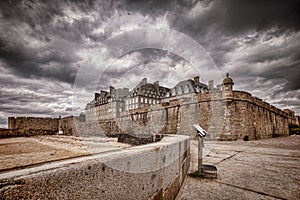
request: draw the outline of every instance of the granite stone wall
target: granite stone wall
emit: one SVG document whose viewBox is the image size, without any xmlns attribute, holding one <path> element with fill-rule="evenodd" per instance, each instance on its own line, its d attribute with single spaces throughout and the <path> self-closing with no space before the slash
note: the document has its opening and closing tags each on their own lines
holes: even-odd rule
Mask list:
<svg viewBox="0 0 300 200">
<path fill-rule="evenodd" d="M 60 118 L 51 118 L 33 117 L 9 117 L 8 120 L 8 128 L 11 129 L 33 130 L 47 130 L 58 131 L 59 119 Z"/>
<path fill-rule="evenodd" d="M 130 148 L 125 151 L 112 152 L 51 163 L 36 167 L 10 172 L 0 174 L 0 182 L 1 186 L 0 195 L 0 199 L 100 199 L 137 199 L 141 200 L 158 199 L 174 200 L 183 184 L 188 172 L 190 157 L 190 148 L 189 137 L 178 135 L 174 136 L 166 136 L 159 142 Z"/>
<path fill-rule="evenodd" d="M 256 97 L 254 97 L 249 93 L 242 91 L 228 91 L 224 92 L 220 92 L 213 94 L 200 94 L 199 97 L 201 115 L 200 116 L 200 123 L 204 128 L 208 129 L 208 132 L 214 134 L 221 140 L 232 140 L 243 139 L 248 140 L 268 138 L 288 135 L 288 124 L 292 119 L 283 111 L 267 103 Z M 214 109 L 217 114 L 212 114 Z M 217 122 L 222 122 L 218 124 Z"/>
<path fill-rule="evenodd" d="M 103 130 L 106 135 L 116 135 L 125 133 L 134 134 L 186 134 L 194 137 L 196 134 L 193 124 L 200 124 L 204 129 L 208 131 L 208 139 L 233 140 L 243 139 L 248 140 L 268 138 L 289 135 L 288 124 L 296 122 L 296 118 L 289 115 L 285 112 L 263 101 L 247 92 L 241 91 L 230 91 L 216 92 L 203 94 L 203 93 L 198 94 L 195 99 L 183 98 L 185 99 L 174 100 L 150 107 L 140 109 L 136 109 L 122 114 L 118 119 L 112 119 L 108 121 L 102 120 L 99 124 L 109 124 Z"/>
<path fill-rule="evenodd" d="M 224 127 L 222 137 L 222 139 L 227 139 L 232 140 L 249 138 L 247 139 L 259 139 L 275 137 L 287 135 L 289 134 L 288 127 L 290 118 L 286 113 L 279 109 L 246 92 L 240 91 L 234 91 L 232 98 L 228 98 L 226 102 L 226 110 Z"/>
</svg>

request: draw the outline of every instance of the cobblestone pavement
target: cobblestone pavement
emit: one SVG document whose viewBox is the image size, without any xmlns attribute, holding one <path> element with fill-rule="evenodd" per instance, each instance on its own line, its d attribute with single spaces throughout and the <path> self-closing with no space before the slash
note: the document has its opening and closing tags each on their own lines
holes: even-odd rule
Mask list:
<svg viewBox="0 0 300 200">
<path fill-rule="evenodd" d="M 300 136 L 289 136 L 289 137 L 250 141 L 218 142 L 204 159 L 204 164 L 212 164 L 216 166 L 218 170 L 218 179 L 203 179 L 188 177 L 177 197 L 176 200 L 187 199 L 276 199 L 300 199 Z M 192 140 L 191 147 L 191 161 L 190 172 L 195 172 L 197 169 L 197 142 Z"/>
</svg>

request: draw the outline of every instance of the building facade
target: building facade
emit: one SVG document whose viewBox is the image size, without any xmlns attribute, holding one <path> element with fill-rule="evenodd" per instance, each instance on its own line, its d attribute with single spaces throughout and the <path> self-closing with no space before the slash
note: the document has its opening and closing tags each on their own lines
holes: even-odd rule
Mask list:
<svg viewBox="0 0 300 200">
<path fill-rule="evenodd" d="M 87 104 L 85 109 L 86 117 L 86 121 L 89 122 L 97 122 L 102 120 L 113 119 L 119 116 L 120 112 L 124 111 L 125 107 L 125 99 L 129 94 L 129 90 L 128 88 L 118 89 L 113 88 L 115 87 L 111 87 L 110 86 L 109 91 L 100 91 L 100 93 L 95 93 L 95 96 L 93 100 Z"/>
<path fill-rule="evenodd" d="M 195 135 L 193 124 L 198 123 L 209 132 L 209 137 L 213 139 L 230 140 L 244 139 L 247 140 L 275 137 L 289 134 L 289 124 L 298 123 L 298 118 L 292 111 L 288 110 L 283 111 L 244 91 L 237 91 L 233 90 L 234 82 L 227 74 L 222 83 L 214 87 L 213 81 L 209 81 L 208 85 L 200 82 L 199 77 L 181 81 L 172 88 L 161 87 L 158 82 L 152 83 L 147 83 L 146 77 L 131 91 L 127 90 L 121 95 L 119 99 L 112 98 L 113 91 L 117 91 L 118 89 L 111 88 L 109 92 L 102 91 L 100 94 L 95 94 L 95 99 L 87 105 L 86 113 L 87 123 L 98 123 L 106 135 L 115 135 L 123 133 L 175 134 L 182 134 Z"/>
<path fill-rule="evenodd" d="M 125 106 L 126 106 L 125 110 L 132 110 L 150 106 L 157 104 L 160 104 L 162 99 L 166 96 L 167 93 L 169 93 L 170 89 L 165 87 L 160 86 L 158 81 L 154 82 L 153 84 L 149 83 L 147 83 L 147 79 L 145 77 L 129 94 L 126 98 L 125 102 Z"/>
</svg>

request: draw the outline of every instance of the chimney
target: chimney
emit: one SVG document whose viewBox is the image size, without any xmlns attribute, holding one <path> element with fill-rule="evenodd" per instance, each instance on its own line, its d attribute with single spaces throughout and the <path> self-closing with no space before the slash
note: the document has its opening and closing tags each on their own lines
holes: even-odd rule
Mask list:
<svg viewBox="0 0 300 200">
<path fill-rule="evenodd" d="M 95 101 L 99 96 L 100 98 L 100 94 L 99 93 L 95 93 Z"/>
<path fill-rule="evenodd" d="M 159 93 L 159 81 L 155 81 L 157 82 L 154 82 L 154 87 L 156 91 L 156 93 Z"/>
<path fill-rule="evenodd" d="M 147 83 L 147 78 L 143 78 L 142 81 L 142 85 L 148 84 Z"/>
<path fill-rule="evenodd" d="M 215 81 L 211 80 L 209 82 L 209 91 L 213 91 L 214 86 L 214 82 Z"/>
<path fill-rule="evenodd" d="M 114 94 L 113 93 L 115 88 L 111 86 L 109 88 L 110 95 Z"/>
<path fill-rule="evenodd" d="M 194 81 L 195 85 L 198 85 L 199 83 L 199 76 L 195 76 L 197 77 L 194 77 Z"/>
</svg>

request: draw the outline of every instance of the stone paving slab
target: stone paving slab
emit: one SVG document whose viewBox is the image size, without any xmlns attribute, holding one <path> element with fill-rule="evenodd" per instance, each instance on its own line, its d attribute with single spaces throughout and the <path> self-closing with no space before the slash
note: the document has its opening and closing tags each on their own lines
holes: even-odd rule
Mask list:
<svg viewBox="0 0 300 200">
<path fill-rule="evenodd" d="M 291 136 L 283 138 L 278 138 L 253 141 L 218 142 L 210 152 L 204 159 L 204 164 L 214 164 L 218 169 L 218 178 L 214 180 L 201 179 L 188 177 L 184 185 L 176 199 L 266 199 L 300 199 L 300 136 Z M 191 165 L 190 172 L 197 171 L 197 142 L 193 141 L 191 147 Z"/>
</svg>

